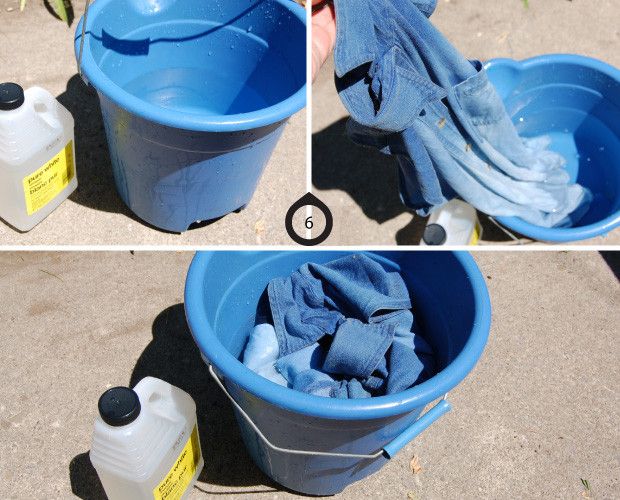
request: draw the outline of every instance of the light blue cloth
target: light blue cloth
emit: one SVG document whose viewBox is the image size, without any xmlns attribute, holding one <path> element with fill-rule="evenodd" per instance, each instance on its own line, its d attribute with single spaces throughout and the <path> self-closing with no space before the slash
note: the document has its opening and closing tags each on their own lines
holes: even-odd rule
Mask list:
<svg viewBox="0 0 620 500">
<path fill-rule="evenodd" d="M 287 381 L 274 366 L 279 357 L 279 348 L 273 325 L 265 323 L 255 325 L 250 335 L 246 346 L 244 352 L 243 362 L 247 367 L 263 377 L 286 387 Z"/>
<path fill-rule="evenodd" d="M 300 391 L 321 396 L 343 398 L 360 398 L 400 392 L 429 378 L 434 373 L 434 356 L 431 346 L 420 336 L 412 332 L 417 329 L 411 309 L 411 302 L 407 288 L 399 273 L 385 270 L 378 262 L 363 254 L 355 254 L 324 265 L 306 264 L 290 276 L 272 280 L 260 300 L 254 329 L 251 333 L 243 357 L 244 364 L 265 378 Z"/>
<path fill-rule="evenodd" d="M 547 137 L 519 138 L 500 98 L 479 61 L 467 61 L 427 19 L 435 9 L 436 0 L 335 0 L 337 31 L 335 52 L 336 84 L 340 97 L 352 118 L 348 123 L 348 134 L 357 143 L 373 147 L 397 157 L 400 168 L 401 200 L 423 216 L 457 195 L 486 214 L 497 216 L 516 216 L 535 225 L 547 227 L 573 225 L 586 213 L 592 197 L 588 190 L 577 184 L 571 184 L 561 156 L 547 149 L 550 143 Z"/>
</svg>

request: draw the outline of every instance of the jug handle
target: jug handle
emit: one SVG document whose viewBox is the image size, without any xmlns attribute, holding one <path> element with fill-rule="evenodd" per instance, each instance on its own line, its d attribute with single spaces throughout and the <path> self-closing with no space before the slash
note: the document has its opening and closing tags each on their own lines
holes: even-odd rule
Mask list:
<svg viewBox="0 0 620 500">
<path fill-rule="evenodd" d="M 372 454 L 355 454 L 292 449 L 280 447 L 270 442 L 269 440 L 261 431 L 251 418 L 235 400 L 226 388 L 223 382 L 215 372 L 211 364 L 209 363 L 208 368 L 210 374 L 214 380 L 239 413 L 256 433 L 261 440 L 270 448 L 279 452 L 298 455 L 323 456 L 346 458 L 369 459 L 375 459 L 382 456 L 390 459 L 407 444 L 420 434 L 439 418 L 446 413 L 451 410 L 451 406 L 447 399 L 447 394 L 432 408 L 408 427 L 398 436 L 380 450 Z"/>
<path fill-rule="evenodd" d="M 36 111 L 44 117 L 46 122 L 49 126 L 61 127 L 56 109 L 58 102 L 55 97 L 45 90 L 39 87 L 33 87 L 28 91 L 34 98 L 36 103 L 44 104 L 45 110 L 44 112 Z"/>
</svg>

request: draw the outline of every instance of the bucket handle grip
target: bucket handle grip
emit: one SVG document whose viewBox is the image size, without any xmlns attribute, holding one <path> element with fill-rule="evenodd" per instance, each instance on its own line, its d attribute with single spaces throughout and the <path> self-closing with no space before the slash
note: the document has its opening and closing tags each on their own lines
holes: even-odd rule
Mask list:
<svg viewBox="0 0 620 500">
<path fill-rule="evenodd" d="M 445 395 L 441 400 L 394 439 L 383 448 L 383 452 L 387 458 L 391 458 L 410 442 L 425 430 L 433 423 L 445 414 L 451 410 L 452 407 Z"/>
<path fill-rule="evenodd" d="M 355 454 L 292 449 L 280 447 L 270 442 L 268 438 L 264 435 L 248 414 L 243 409 L 232 396 L 226 388 L 221 380 L 215 372 L 211 364 L 209 364 L 208 369 L 211 376 L 233 405 L 259 437 L 264 443 L 268 447 L 275 451 L 291 454 L 299 455 L 322 456 L 346 458 L 369 459 L 375 459 L 383 456 L 390 459 L 408 443 L 420 434 L 439 418 L 451 410 L 451 406 L 447 399 L 447 394 L 434 406 L 407 428 L 398 436 L 380 450 L 373 454 Z"/>
</svg>

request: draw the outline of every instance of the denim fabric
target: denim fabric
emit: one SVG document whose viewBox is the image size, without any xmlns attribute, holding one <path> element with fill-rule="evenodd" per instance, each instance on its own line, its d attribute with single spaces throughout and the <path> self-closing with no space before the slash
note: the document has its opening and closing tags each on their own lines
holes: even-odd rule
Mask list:
<svg viewBox="0 0 620 500">
<path fill-rule="evenodd" d="M 360 398 L 402 391 L 432 376 L 434 369 L 434 356 L 431 347 L 411 330 L 417 330 L 411 310 L 411 302 L 407 288 L 399 273 L 386 271 L 379 263 L 366 255 L 356 254 L 336 260 L 324 265 L 306 264 L 286 278 L 277 278 L 271 281 L 259 302 L 256 323 L 244 352 L 244 364 L 269 380 L 305 392 L 322 396 L 344 398 Z"/>
<path fill-rule="evenodd" d="M 273 279 L 268 286 L 268 293 L 274 325 L 280 348 L 280 356 L 284 356 L 314 343 L 325 335 L 333 335 L 342 322 L 349 318 L 371 323 L 379 321 L 385 312 L 412 308 L 407 288 L 399 274 L 395 272 L 386 272 L 380 264 L 364 254 L 355 254 L 324 265 L 307 263 L 289 277 Z"/>
<path fill-rule="evenodd" d="M 399 164 L 401 200 L 424 216 L 456 195 L 487 214 L 497 216 L 516 216 L 536 225 L 548 227 L 573 225 L 586 213 L 592 194 L 580 185 L 570 184 L 563 157 L 547 149 L 550 141 L 543 137 L 526 139 L 519 137 L 499 97 L 479 62 L 465 60 L 428 20 L 436 5 L 436 0 L 361 0 L 357 2 L 335 0 L 337 31 L 335 54 L 336 85 L 342 101 L 352 117 L 348 124 L 348 135 L 356 142 L 396 156 Z"/>
<path fill-rule="evenodd" d="M 375 324 L 367 324 L 355 319 L 347 319 L 340 325 L 335 333 L 330 347 L 323 364 L 323 368 L 326 372 L 334 374 L 344 374 L 354 377 L 367 378 L 371 376 L 382 360 L 393 341 L 395 326 L 389 323 Z"/>
<path fill-rule="evenodd" d="M 326 354 L 325 349 L 321 344 L 315 343 L 280 359 L 276 363 L 277 370 L 289 381 L 289 385 L 292 389 L 319 396 L 346 399 L 354 399 L 371 397 L 370 391 L 365 390 L 361 382 L 355 378 L 349 379 L 339 379 L 325 372 L 323 366 Z"/>
</svg>

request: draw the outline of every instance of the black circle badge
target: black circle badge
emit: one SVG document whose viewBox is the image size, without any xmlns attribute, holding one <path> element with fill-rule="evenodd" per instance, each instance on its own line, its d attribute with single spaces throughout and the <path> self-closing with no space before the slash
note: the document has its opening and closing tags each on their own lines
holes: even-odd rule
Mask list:
<svg viewBox="0 0 620 500">
<path fill-rule="evenodd" d="M 325 241 L 330 234 L 333 228 L 333 217 L 328 207 L 312 193 L 308 192 L 293 204 L 288 210 L 285 219 L 285 226 L 288 233 L 292 240 L 301 245 L 308 246 L 312 246 L 317 245 Z M 317 208 L 324 214 L 325 220 L 325 227 L 322 233 L 316 237 L 309 239 L 304 238 L 295 232 L 293 225 L 293 218 L 295 213 L 301 208 L 307 206 L 312 206 Z M 312 228 L 312 222 L 307 218 L 305 224 L 308 229 Z"/>
</svg>

